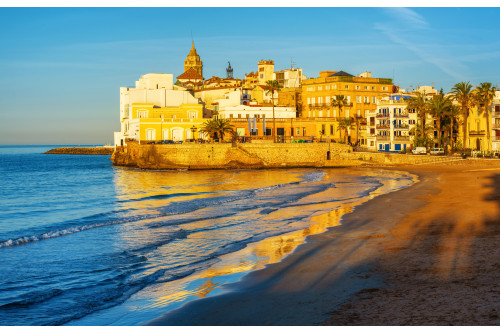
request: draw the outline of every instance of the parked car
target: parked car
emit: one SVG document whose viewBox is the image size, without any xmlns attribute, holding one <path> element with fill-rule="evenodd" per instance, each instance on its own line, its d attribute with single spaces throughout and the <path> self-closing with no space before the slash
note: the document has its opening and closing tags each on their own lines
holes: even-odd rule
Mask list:
<svg viewBox="0 0 500 334">
<path fill-rule="evenodd" d="M 444 155 L 444 149 L 442 148 L 435 148 L 430 151 L 431 156 L 432 155 Z"/>
<path fill-rule="evenodd" d="M 421 154 L 426 154 L 427 152 L 426 148 L 424 147 L 416 147 L 412 150 L 412 154 L 416 155 Z"/>
</svg>

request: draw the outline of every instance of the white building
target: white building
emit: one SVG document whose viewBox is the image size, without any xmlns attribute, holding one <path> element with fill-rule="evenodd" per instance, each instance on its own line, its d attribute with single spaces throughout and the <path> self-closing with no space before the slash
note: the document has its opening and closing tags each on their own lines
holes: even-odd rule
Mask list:
<svg viewBox="0 0 500 334">
<path fill-rule="evenodd" d="M 500 151 L 500 91 L 496 91 L 495 97 L 492 104 L 491 116 L 492 118 L 491 123 L 492 125 L 491 130 L 492 150 L 495 151 Z"/>
<path fill-rule="evenodd" d="M 115 145 L 120 145 L 128 139 L 138 139 L 140 134 L 140 123 L 138 119 L 134 119 L 132 104 L 152 104 L 156 108 L 177 108 L 181 105 L 195 104 L 199 104 L 198 99 L 194 98 L 186 89 L 173 85 L 173 74 L 159 73 L 150 73 L 142 76 L 136 82 L 136 86 L 132 88 L 128 87 L 120 87 L 120 131 L 114 133 L 114 141 Z M 196 115 L 200 119 L 203 115 Z"/>
<path fill-rule="evenodd" d="M 410 147 L 413 141 L 413 136 L 410 136 L 410 130 L 417 125 L 417 115 L 415 110 L 408 111 L 406 107 L 406 100 L 412 97 L 408 94 L 391 94 L 390 96 L 380 99 L 377 104 L 377 112 L 375 117 L 376 135 L 376 151 L 395 152 L 405 150 Z M 368 148 L 374 148 L 370 146 L 370 138 L 374 139 L 372 133 L 368 138 Z M 370 124 L 370 118 L 367 123 Z"/>
<path fill-rule="evenodd" d="M 280 84 L 282 88 L 297 88 L 301 87 L 302 80 L 306 80 L 306 76 L 303 73 L 301 68 L 290 68 L 292 69 L 287 69 L 275 72 L 274 72 L 273 76 L 273 80 L 277 80 Z"/>
<path fill-rule="evenodd" d="M 218 105 L 218 113 L 219 117 L 228 119 L 237 118 L 235 119 L 264 118 L 273 119 L 273 106 L 266 107 L 258 105 L 252 102 L 246 105 L 242 104 L 242 101 L 248 101 L 248 91 L 244 90 L 237 90 L 226 94 L 226 98 L 224 99 L 214 100 Z M 291 107 L 274 107 L 274 118 L 296 118 L 296 109 Z"/>
</svg>

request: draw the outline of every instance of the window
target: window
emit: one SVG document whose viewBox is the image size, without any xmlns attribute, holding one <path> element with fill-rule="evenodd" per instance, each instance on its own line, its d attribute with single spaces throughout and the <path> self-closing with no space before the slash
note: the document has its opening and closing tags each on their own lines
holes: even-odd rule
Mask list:
<svg viewBox="0 0 500 334">
<path fill-rule="evenodd" d="M 377 98 L 376 97 L 372 97 L 372 103 L 375 104 L 377 103 Z"/>
<path fill-rule="evenodd" d="M 333 89 L 337 89 L 337 85 L 335 85 L 337 84 L 333 85 Z"/>
<path fill-rule="evenodd" d="M 345 111 L 345 117 L 347 118 L 351 117 L 348 115 L 350 115 L 350 111 L 351 110 L 347 109 Z"/>
<path fill-rule="evenodd" d="M 345 85 L 345 89 L 349 89 L 349 85 Z"/>
<path fill-rule="evenodd" d="M 146 140 L 153 140 L 157 139 L 155 137 L 155 130 L 153 129 L 147 129 L 146 132 Z"/>
<path fill-rule="evenodd" d="M 241 114 L 238 114 L 238 118 L 241 118 Z"/>
<path fill-rule="evenodd" d="M 311 104 L 311 100 L 308 96 L 307 100 L 307 104 L 310 105 Z"/>
<path fill-rule="evenodd" d="M 330 134 L 333 135 L 334 133 L 334 127 L 331 123 L 330 128 Z"/>
<path fill-rule="evenodd" d="M 312 105 L 315 105 L 315 97 L 312 97 L 311 100 Z"/>
<path fill-rule="evenodd" d="M 368 86 L 364 86 L 364 90 L 368 90 L 370 88 Z"/>
<path fill-rule="evenodd" d="M 375 86 L 372 86 L 372 90 L 375 90 Z"/>
<path fill-rule="evenodd" d="M 361 89 L 360 88 L 360 86 L 356 85 L 355 88 L 357 90 Z"/>
<path fill-rule="evenodd" d="M 382 88 L 383 91 L 387 91 L 389 89 L 385 86 L 383 87 Z"/>
<path fill-rule="evenodd" d="M 322 86 L 319 86 L 317 90 L 320 91 L 322 90 Z"/>
<path fill-rule="evenodd" d="M 322 104 L 322 97 L 318 97 L 318 104 Z"/>
<path fill-rule="evenodd" d="M 327 134 L 325 133 L 326 131 L 326 125 L 324 124 L 322 124 L 322 128 L 321 133 L 323 135 Z"/>
<path fill-rule="evenodd" d="M 260 77 L 261 79 L 264 78 L 264 74 L 260 74 Z"/>
<path fill-rule="evenodd" d="M 233 114 L 231 114 L 229 115 L 231 119 L 233 118 Z"/>
<path fill-rule="evenodd" d="M 306 136 L 306 129 L 304 126 L 303 131 L 303 136 Z"/>
<path fill-rule="evenodd" d="M 346 96 L 347 102 L 349 104 L 351 104 L 351 97 L 350 96 Z"/>
<path fill-rule="evenodd" d="M 294 130 L 296 130 L 296 135 L 299 136 L 300 136 L 300 128 L 298 127 Z"/>
<path fill-rule="evenodd" d="M 360 117 L 361 117 L 361 110 L 358 109 L 357 112 L 357 116 Z"/>
<path fill-rule="evenodd" d="M 356 96 L 356 101 L 357 103 L 361 103 L 362 101 L 362 97 L 360 96 Z"/>
<path fill-rule="evenodd" d="M 369 96 L 365 96 L 364 99 L 364 103 L 370 103 L 370 101 Z"/>
</svg>

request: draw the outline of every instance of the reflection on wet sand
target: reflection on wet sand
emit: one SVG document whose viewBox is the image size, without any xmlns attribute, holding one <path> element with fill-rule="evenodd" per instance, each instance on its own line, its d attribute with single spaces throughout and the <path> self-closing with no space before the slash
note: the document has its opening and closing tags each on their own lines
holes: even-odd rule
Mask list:
<svg viewBox="0 0 500 334">
<path fill-rule="evenodd" d="M 307 236 L 321 233 L 340 224 L 342 216 L 353 211 L 355 207 L 376 196 L 409 184 L 412 180 L 396 181 L 392 175 L 377 183 L 365 185 L 370 190 L 361 197 L 358 183 L 350 181 L 349 176 L 358 178 L 362 176 L 378 178 L 385 173 L 376 171 L 330 170 L 324 171 L 320 181 L 312 182 L 316 188 L 318 183 L 323 186 L 320 191 L 308 184 L 296 186 L 305 194 L 289 202 L 283 199 L 297 194 L 291 186 L 279 188 L 278 196 L 269 189 L 274 186 L 302 182 L 300 176 L 311 172 L 311 170 L 284 171 L 280 170 L 249 171 L 188 171 L 149 172 L 117 168 L 115 182 L 118 196 L 125 210 L 161 210 L 177 202 L 200 198 L 204 199 L 232 192 L 242 194 L 250 189 L 263 189 L 272 193 L 265 195 L 256 202 L 257 208 L 237 211 L 228 216 L 214 215 L 214 211 L 228 212 L 234 208 L 222 203 L 216 207 L 205 207 L 170 217 L 149 218 L 140 222 L 140 226 L 153 228 L 137 228 L 137 224 L 122 227 L 122 242 L 138 246 L 143 242 L 155 240 L 180 229 L 190 231 L 182 242 L 173 241 L 157 247 L 153 253 L 147 256 L 152 271 L 166 266 L 165 259 L 174 255 L 203 257 L 207 245 L 216 243 L 218 239 L 240 240 L 252 235 L 252 231 L 239 227 L 239 223 L 254 218 L 256 225 L 287 221 L 287 227 L 294 227 L 296 231 L 266 238 L 260 241 L 247 244 L 245 248 L 218 257 L 218 262 L 212 261 L 205 270 L 196 271 L 186 277 L 174 280 L 148 289 L 147 293 L 152 302 L 147 305 L 141 305 L 142 309 L 154 308 L 171 309 L 177 307 L 183 302 L 216 294 L 228 289 L 227 283 L 236 282 L 246 273 L 280 261 L 305 242 Z M 278 203 L 266 212 L 260 204 Z M 168 224 L 175 219 L 184 221 L 180 226 Z M 248 205 L 244 198 L 238 206 Z M 179 193 L 188 194 L 180 198 Z M 225 227 L 221 229 L 212 226 Z"/>
</svg>

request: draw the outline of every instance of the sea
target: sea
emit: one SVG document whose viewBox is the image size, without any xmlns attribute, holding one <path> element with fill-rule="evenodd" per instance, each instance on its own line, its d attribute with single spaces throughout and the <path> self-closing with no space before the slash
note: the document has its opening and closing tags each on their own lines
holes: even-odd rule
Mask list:
<svg viewBox="0 0 500 334">
<path fill-rule="evenodd" d="M 342 217 L 373 197 L 407 187 L 416 181 L 412 175 L 402 172 L 346 168 L 326 169 L 309 168 L 254 170 L 167 170 L 155 171 L 113 166 L 108 155 L 56 155 L 43 153 L 57 146 L 0 146 L 0 326 L 30 326 L 53 325 L 81 326 L 94 325 L 141 325 L 191 301 L 230 292 L 244 275 L 282 260 L 313 234 L 322 233 L 342 223 Z"/>
</svg>

